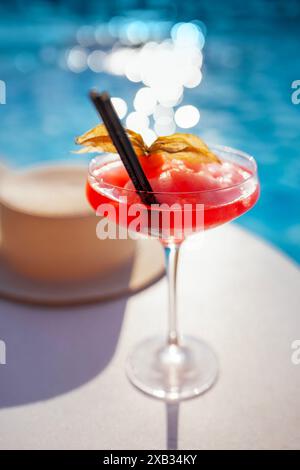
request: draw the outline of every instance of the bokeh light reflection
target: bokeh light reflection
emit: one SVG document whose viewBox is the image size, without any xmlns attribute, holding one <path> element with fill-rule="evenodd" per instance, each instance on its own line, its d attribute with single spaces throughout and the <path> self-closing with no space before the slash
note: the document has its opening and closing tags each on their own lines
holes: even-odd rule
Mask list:
<svg viewBox="0 0 300 470">
<path fill-rule="evenodd" d="M 114 107 L 120 119 L 122 119 L 126 116 L 127 112 L 127 104 L 125 100 L 121 98 L 117 97 L 112 97 L 111 100 Z"/>
<path fill-rule="evenodd" d="M 78 45 L 66 52 L 66 66 L 71 72 L 80 73 L 88 68 L 95 73 L 104 72 L 113 75 L 126 77 L 132 83 L 140 83 L 140 87 L 136 90 L 133 99 L 133 111 L 127 115 L 127 104 L 122 98 L 114 98 L 114 103 L 121 120 L 127 116 L 126 126 L 141 134 L 149 141 L 153 140 L 156 135 L 168 135 L 176 130 L 176 126 L 185 129 L 196 126 L 201 116 L 196 108 L 190 105 L 184 105 L 184 90 L 198 87 L 202 80 L 202 51 L 205 41 L 205 26 L 201 21 L 183 22 L 174 24 L 144 20 L 142 16 L 131 17 L 115 16 L 108 23 L 95 26 L 84 25 L 79 28 L 76 34 Z"/>
<path fill-rule="evenodd" d="M 178 126 L 182 128 L 190 128 L 196 126 L 200 119 L 200 113 L 198 109 L 194 106 L 190 105 L 184 105 L 186 106 L 181 106 L 176 110 L 175 115 L 175 121 Z"/>
</svg>

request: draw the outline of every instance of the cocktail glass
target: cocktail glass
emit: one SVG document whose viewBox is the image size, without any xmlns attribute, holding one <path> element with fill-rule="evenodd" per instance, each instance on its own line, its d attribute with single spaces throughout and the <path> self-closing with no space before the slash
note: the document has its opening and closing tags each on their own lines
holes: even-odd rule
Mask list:
<svg viewBox="0 0 300 470">
<path fill-rule="evenodd" d="M 155 211 L 161 216 L 166 207 L 143 206 L 148 222 L 146 230 L 139 229 L 138 231 L 159 239 L 164 249 L 169 291 L 169 299 L 168 330 L 166 335 L 150 338 L 137 345 L 128 358 L 126 368 L 128 378 L 137 388 L 150 395 L 168 401 L 175 401 L 194 397 L 208 390 L 215 383 L 218 373 L 218 364 L 214 352 L 203 340 L 189 336 L 181 336 L 177 324 L 177 305 L 176 296 L 179 252 L 183 241 L 191 233 L 212 228 L 233 220 L 252 208 L 259 196 L 259 187 L 256 164 L 254 158 L 237 150 L 220 146 L 210 146 L 211 150 L 223 161 L 231 163 L 244 170 L 247 176 L 242 182 L 215 189 L 206 189 L 186 191 L 154 192 L 150 194 L 160 203 L 165 203 L 174 208 L 167 227 L 163 226 L 161 219 L 151 224 L 150 215 Z M 140 195 L 133 189 L 127 189 L 117 177 L 114 184 L 107 183 L 105 175 L 116 171 L 116 167 L 121 164 L 119 157 L 113 154 L 105 154 L 93 159 L 90 164 L 87 191 L 87 196 L 91 204 L 95 209 L 104 204 L 110 203 L 115 209 L 114 223 L 130 226 L 133 217 L 129 216 L 124 223 L 119 213 L 126 212 L 135 203 L 140 202 Z M 183 215 L 190 211 L 189 225 L 182 230 L 176 221 L 176 215 Z M 121 210 L 126 202 L 126 210 Z"/>
</svg>

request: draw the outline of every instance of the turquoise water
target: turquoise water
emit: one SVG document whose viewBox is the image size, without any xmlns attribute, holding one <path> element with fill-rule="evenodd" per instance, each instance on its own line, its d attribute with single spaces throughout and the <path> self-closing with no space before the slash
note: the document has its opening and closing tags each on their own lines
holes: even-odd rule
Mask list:
<svg viewBox="0 0 300 470">
<path fill-rule="evenodd" d="M 299 44 L 300 36 L 300 2 L 253 2 L 256 6 L 223 10 L 224 1 L 214 2 L 203 2 L 204 8 L 200 11 L 182 12 L 183 19 L 200 18 L 206 24 L 207 34 L 204 48 L 203 79 L 200 86 L 186 91 L 183 104 L 193 104 L 200 110 L 201 119 L 193 130 L 209 141 L 239 148 L 253 155 L 257 159 L 262 187 L 261 198 L 256 207 L 236 222 L 273 243 L 299 262 L 300 258 L 300 106 L 291 102 L 291 83 L 300 78 Z M 83 158 L 72 155 L 74 136 L 93 126 L 98 120 L 86 97 L 87 91 L 93 86 L 110 91 L 111 95 L 125 98 L 131 111 L 133 98 L 140 84 L 131 82 L 124 77 L 86 70 L 81 73 L 74 73 L 66 69 L 63 60 L 66 49 L 76 44 L 76 33 L 81 24 L 96 25 L 94 17 L 88 16 L 84 20 L 75 15 L 43 16 L 38 12 L 34 20 L 2 12 L 0 19 L 0 79 L 6 82 L 6 105 L 0 105 L 0 153 L 8 164 L 20 167 L 42 161 Z M 160 34 L 168 37 L 168 30 L 174 22 L 181 18 L 178 11 L 168 22 L 165 14 L 154 14 L 162 21 Z M 112 45 L 106 45 L 103 50 L 108 50 Z M 241 3 L 232 1 L 235 6 Z M 214 10 L 209 3 L 214 3 Z"/>
</svg>

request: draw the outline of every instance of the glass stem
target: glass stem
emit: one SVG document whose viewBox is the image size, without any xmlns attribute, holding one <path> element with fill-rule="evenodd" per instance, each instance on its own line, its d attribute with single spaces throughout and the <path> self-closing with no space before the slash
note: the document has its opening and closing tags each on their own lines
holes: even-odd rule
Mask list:
<svg viewBox="0 0 300 470">
<path fill-rule="evenodd" d="M 180 244 L 173 244 L 171 245 L 164 246 L 165 260 L 167 277 L 168 281 L 169 301 L 169 310 L 168 333 L 168 345 L 178 345 L 179 341 L 177 321 L 177 285 L 178 263 L 179 256 Z"/>
</svg>

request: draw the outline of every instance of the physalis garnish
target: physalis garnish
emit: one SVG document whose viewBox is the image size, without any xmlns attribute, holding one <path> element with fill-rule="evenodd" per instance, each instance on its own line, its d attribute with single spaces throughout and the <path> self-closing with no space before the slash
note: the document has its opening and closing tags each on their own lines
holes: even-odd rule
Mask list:
<svg viewBox="0 0 300 470">
<path fill-rule="evenodd" d="M 167 136 L 159 137 L 149 146 L 146 145 L 141 135 L 131 130 L 126 129 L 127 134 L 137 155 L 140 156 L 161 155 L 167 159 L 179 159 L 191 162 L 206 163 L 220 163 L 219 159 L 200 138 L 192 134 L 177 133 Z M 101 124 L 82 135 L 76 138 L 76 143 L 83 146 L 77 153 L 96 152 L 101 152 L 118 153 L 112 142 L 108 132 L 104 124 Z"/>
</svg>

